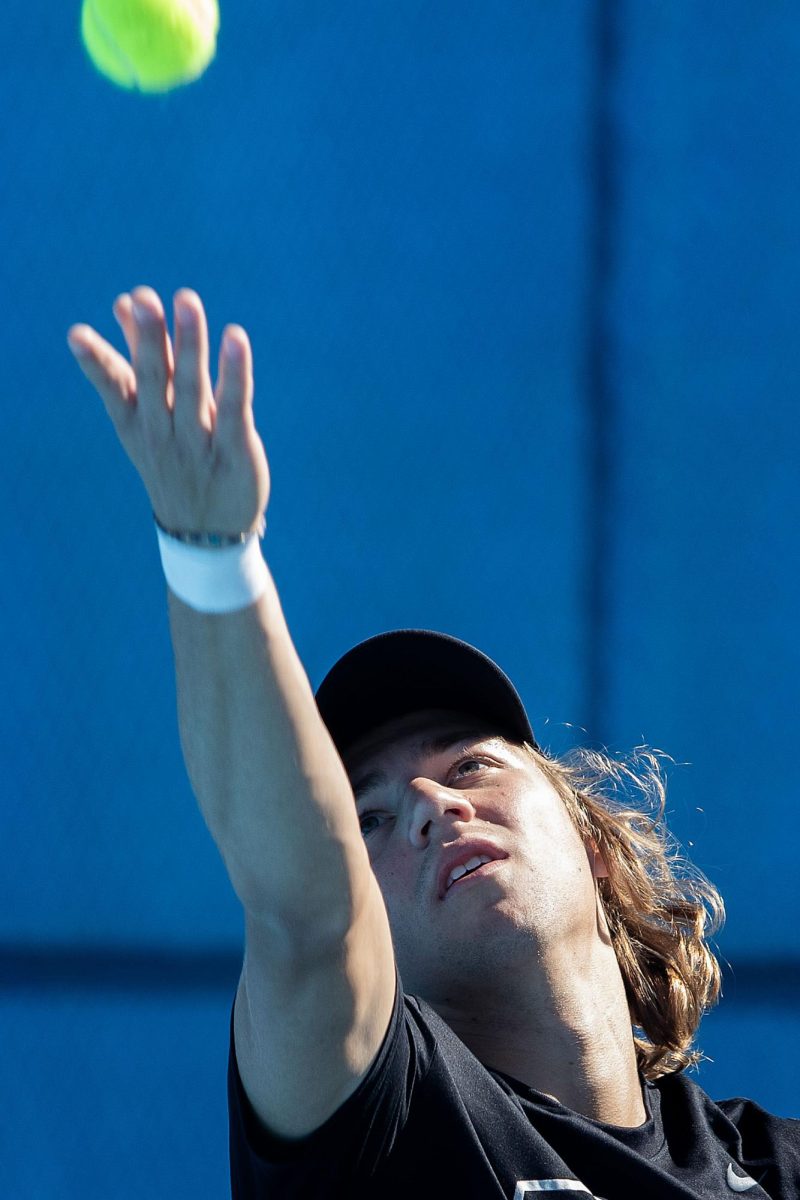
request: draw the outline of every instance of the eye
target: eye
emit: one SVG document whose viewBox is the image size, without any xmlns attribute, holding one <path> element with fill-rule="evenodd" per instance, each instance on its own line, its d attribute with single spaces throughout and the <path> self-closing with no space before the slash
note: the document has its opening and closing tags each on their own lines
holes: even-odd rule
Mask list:
<svg viewBox="0 0 800 1200">
<path fill-rule="evenodd" d="M 457 773 L 460 767 L 469 763 L 474 763 L 480 766 L 487 765 L 483 760 L 472 757 L 466 757 L 457 761 L 454 765 L 453 770 Z"/>
<path fill-rule="evenodd" d="M 454 763 L 451 769 L 450 777 L 457 775 L 461 767 L 470 763 L 480 766 L 489 766 L 490 764 L 484 760 L 470 756 L 465 756 Z M 369 830 L 365 832 L 363 828 L 363 823 L 367 820 L 371 818 L 375 819 L 378 815 L 376 811 L 372 810 L 367 810 L 360 815 L 359 822 L 362 834 L 366 837 Z"/>
<path fill-rule="evenodd" d="M 363 826 L 365 821 L 371 818 L 375 818 L 376 814 L 370 811 L 362 813 L 359 819 L 359 825 L 363 836 L 367 836 L 370 831 L 368 829 L 365 833 Z"/>
</svg>

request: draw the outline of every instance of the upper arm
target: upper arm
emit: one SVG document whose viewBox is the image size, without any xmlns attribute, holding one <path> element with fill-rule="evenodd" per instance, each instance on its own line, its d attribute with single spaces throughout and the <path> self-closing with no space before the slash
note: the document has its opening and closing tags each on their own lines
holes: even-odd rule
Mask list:
<svg viewBox="0 0 800 1200">
<path fill-rule="evenodd" d="M 302 1138 L 321 1126 L 352 1095 L 371 1067 L 388 1029 L 395 997 L 395 959 L 386 907 L 365 852 L 362 861 L 369 874 L 359 912 L 344 936 L 315 943 L 313 938 L 280 937 L 247 914 L 245 960 L 234 1006 L 234 1032 L 236 1056 L 244 1089 L 256 1114 L 270 1131 L 285 1138 Z"/>
</svg>

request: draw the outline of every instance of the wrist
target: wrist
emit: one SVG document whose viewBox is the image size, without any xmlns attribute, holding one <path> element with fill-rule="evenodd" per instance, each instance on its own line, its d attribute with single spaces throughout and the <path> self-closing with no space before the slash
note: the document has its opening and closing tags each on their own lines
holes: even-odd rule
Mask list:
<svg viewBox="0 0 800 1200">
<path fill-rule="evenodd" d="M 156 517 L 156 528 L 162 565 L 169 589 L 183 602 L 197 611 L 208 613 L 227 613 L 245 608 L 256 602 L 267 589 L 269 581 L 267 565 L 261 553 L 260 542 L 265 524 L 263 516 L 258 531 L 233 536 L 214 534 L 185 535 L 181 531 L 165 532 Z M 212 541 L 187 541 L 188 536 L 196 538 L 227 538 L 228 542 Z"/>
</svg>

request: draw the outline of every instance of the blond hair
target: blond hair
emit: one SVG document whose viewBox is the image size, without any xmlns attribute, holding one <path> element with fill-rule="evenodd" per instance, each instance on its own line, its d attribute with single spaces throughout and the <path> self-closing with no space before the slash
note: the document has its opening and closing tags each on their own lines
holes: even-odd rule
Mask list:
<svg viewBox="0 0 800 1200">
<path fill-rule="evenodd" d="M 723 898 L 703 873 L 680 853 L 680 847 L 664 823 L 666 784 L 659 759 L 672 759 L 662 752 L 641 745 L 621 759 L 593 749 L 579 748 L 557 758 L 523 743 L 522 748 L 529 754 L 563 800 L 575 826 L 584 840 L 593 840 L 608 869 L 608 877 L 599 877 L 597 884 L 623 980 L 631 1016 L 638 1068 L 650 1081 L 696 1064 L 706 1056 L 691 1046 L 703 1014 L 717 1002 L 721 987 L 721 968 L 707 941 L 725 922 Z M 639 795 L 639 803 L 631 803 L 630 790 Z"/>
</svg>

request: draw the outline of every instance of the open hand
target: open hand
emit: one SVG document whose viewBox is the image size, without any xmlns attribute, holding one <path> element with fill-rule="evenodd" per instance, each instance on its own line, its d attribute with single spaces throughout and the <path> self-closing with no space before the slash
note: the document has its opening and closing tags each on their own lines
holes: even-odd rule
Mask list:
<svg viewBox="0 0 800 1200">
<path fill-rule="evenodd" d="M 165 527 L 190 532 L 239 533 L 256 529 L 269 500 L 270 478 L 264 447 L 254 425 L 252 354 L 247 334 L 240 325 L 226 325 L 223 335 L 216 388 L 211 388 L 207 323 L 200 295 L 185 287 L 174 294 L 175 349 L 173 353 L 161 300 L 152 288 L 141 286 L 117 297 L 112 310 L 124 333 L 131 357 L 130 363 L 90 326 L 76 323 L 68 330 L 68 343 L 84 373 L 100 395 L 124 449 L 141 476 L 155 514 Z"/>
</svg>

